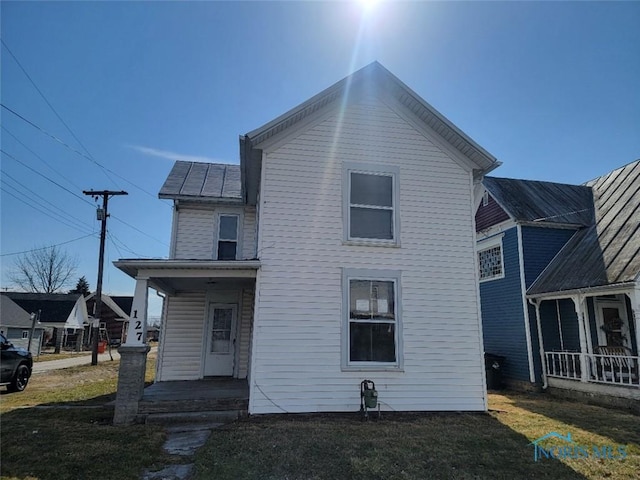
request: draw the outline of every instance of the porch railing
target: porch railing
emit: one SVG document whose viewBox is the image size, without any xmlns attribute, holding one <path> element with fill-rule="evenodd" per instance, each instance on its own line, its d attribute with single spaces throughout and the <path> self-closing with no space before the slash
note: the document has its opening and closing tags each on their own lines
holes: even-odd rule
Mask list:
<svg viewBox="0 0 640 480">
<path fill-rule="evenodd" d="M 548 376 L 576 380 L 583 380 L 581 365 L 586 365 L 586 374 L 584 380 L 590 382 L 636 387 L 640 387 L 640 357 L 636 356 L 620 355 L 584 354 L 577 352 L 545 352 Z M 584 357 L 584 362 L 581 362 L 581 357 Z"/>
</svg>

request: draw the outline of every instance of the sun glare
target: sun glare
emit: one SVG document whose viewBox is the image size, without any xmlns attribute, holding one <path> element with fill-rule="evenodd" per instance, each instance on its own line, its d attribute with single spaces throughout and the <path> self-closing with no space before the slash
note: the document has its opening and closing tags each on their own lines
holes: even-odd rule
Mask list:
<svg viewBox="0 0 640 480">
<path fill-rule="evenodd" d="M 372 12 L 381 1 L 382 0 L 359 0 L 359 2 L 365 12 Z"/>
</svg>

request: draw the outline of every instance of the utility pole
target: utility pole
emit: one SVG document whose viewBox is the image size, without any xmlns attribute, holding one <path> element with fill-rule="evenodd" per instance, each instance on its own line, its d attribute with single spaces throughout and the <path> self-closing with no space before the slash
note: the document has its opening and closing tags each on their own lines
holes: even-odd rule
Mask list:
<svg viewBox="0 0 640 480">
<path fill-rule="evenodd" d="M 88 191 L 83 191 L 83 194 L 92 196 L 97 201 L 100 196 L 103 200 L 102 207 L 97 209 L 97 217 L 101 222 L 100 248 L 99 253 L 98 275 L 95 300 L 94 313 L 94 323 L 92 331 L 92 356 L 91 365 L 97 365 L 98 359 L 99 326 L 102 312 L 102 288 L 104 253 L 105 245 L 108 201 L 110 196 L 123 195 L 129 195 L 124 191 L 111 191 L 107 190 L 99 191 L 90 190 Z"/>
<path fill-rule="evenodd" d="M 31 313 L 31 317 L 32 323 L 28 341 L 28 346 L 27 350 L 30 351 L 31 349 L 32 342 L 34 335 L 36 323 L 40 321 L 41 310 L 38 310 L 37 313 Z M 38 349 L 39 353 L 40 349 Z"/>
</svg>

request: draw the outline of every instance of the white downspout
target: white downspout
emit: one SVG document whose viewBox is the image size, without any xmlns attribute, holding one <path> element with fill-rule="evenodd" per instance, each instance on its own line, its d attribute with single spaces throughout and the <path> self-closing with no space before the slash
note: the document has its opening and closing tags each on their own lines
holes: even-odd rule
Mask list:
<svg viewBox="0 0 640 480">
<path fill-rule="evenodd" d="M 547 380 L 547 369 L 544 348 L 542 333 L 541 321 L 539 307 L 540 301 L 536 299 L 529 299 L 529 303 L 530 303 L 534 306 L 536 314 L 536 319 L 538 339 L 539 354 L 541 359 L 542 376 L 543 384 L 543 389 L 547 389 L 548 385 Z"/>
</svg>

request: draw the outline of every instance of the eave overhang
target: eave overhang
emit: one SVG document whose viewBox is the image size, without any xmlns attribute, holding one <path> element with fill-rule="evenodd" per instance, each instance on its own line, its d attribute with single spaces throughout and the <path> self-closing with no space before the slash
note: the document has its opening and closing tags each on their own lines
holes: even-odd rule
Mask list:
<svg viewBox="0 0 640 480">
<path fill-rule="evenodd" d="M 116 267 L 134 279 L 143 278 L 255 278 L 257 271 L 260 267 L 260 260 L 252 260 L 223 261 L 213 260 L 184 260 L 162 259 L 122 259 L 113 262 Z"/>
</svg>

